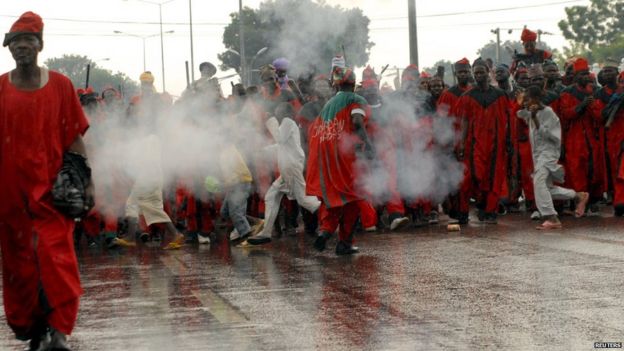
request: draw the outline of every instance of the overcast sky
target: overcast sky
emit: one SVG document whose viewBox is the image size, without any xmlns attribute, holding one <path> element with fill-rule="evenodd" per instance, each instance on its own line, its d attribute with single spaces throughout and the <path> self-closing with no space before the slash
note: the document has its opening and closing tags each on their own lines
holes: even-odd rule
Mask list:
<svg viewBox="0 0 624 351">
<path fill-rule="evenodd" d="M 43 18 L 45 25 L 44 35 L 45 47 L 39 61 L 65 54 L 87 55 L 100 66 L 125 73 L 137 81 L 143 67 L 142 40 L 136 37 L 115 35 L 113 30 L 139 35 L 159 34 L 158 6 L 131 0 L 32 0 L 10 1 L 4 0 L 0 12 L 0 29 L 6 33 L 18 15 L 29 10 L 39 13 Z M 567 44 L 556 24 L 565 17 L 564 7 L 589 4 L 589 0 L 568 1 L 560 0 L 471 0 L 417 1 L 419 53 L 421 67 L 431 66 L 440 59 L 457 60 L 465 56 L 472 60 L 476 57 L 476 51 L 495 36 L 489 31 L 495 28 L 514 29 L 511 35 L 502 30 L 502 40 L 519 39 L 521 28 L 525 25 L 534 30 L 540 29 L 554 34 L 542 38 L 552 47 L 561 48 Z M 344 7 L 360 7 L 371 20 L 370 36 L 375 45 L 371 50 L 370 64 L 377 68 L 387 65 L 403 67 L 409 63 L 407 6 L 407 0 L 326 0 L 330 4 L 338 4 Z M 174 34 L 166 34 L 164 42 L 167 91 L 178 95 L 186 85 L 184 61 L 190 60 L 189 17 L 189 0 L 173 0 L 163 6 L 164 31 L 174 30 Z M 195 56 L 195 66 L 206 60 L 218 65 L 217 54 L 223 51 L 222 37 L 223 29 L 229 21 L 229 14 L 238 10 L 238 0 L 192 0 L 193 10 Z M 146 39 L 147 69 L 155 72 L 157 89 L 162 89 L 160 43 L 159 36 Z M 14 63 L 6 47 L 0 57 L 0 67 L 3 72 L 14 68 Z M 257 8 L 261 0 L 243 0 L 244 6 Z M 233 72 L 219 72 L 219 77 Z"/>
</svg>

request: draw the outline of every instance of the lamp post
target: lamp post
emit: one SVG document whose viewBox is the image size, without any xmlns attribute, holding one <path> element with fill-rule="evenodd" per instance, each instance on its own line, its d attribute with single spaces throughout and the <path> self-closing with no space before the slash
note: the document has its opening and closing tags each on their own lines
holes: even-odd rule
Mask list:
<svg viewBox="0 0 624 351">
<path fill-rule="evenodd" d="M 189 13 L 190 33 L 190 44 L 191 64 L 191 81 L 194 81 L 194 72 L 195 68 L 194 63 L 194 55 L 193 34 L 193 26 L 192 5 L 192 0 L 189 0 Z"/>
<path fill-rule="evenodd" d="M 243 71 L 247 71 L 249 73 L 253 71 L 253 66 L 255 61 L 258 57 L 266 52 L 269 48 L 267 47 L 263 47 L 255 54 L 250 62 L 250 64 L 248 67 L 244 67 L 243 64 L 243 60 L 241 59 L 240 73 L 241 79 L 241 83 L 245 83 L 249 85 L 251 81 L 251 74 L 244 76 Z M 240 53 L 237 51 L 233 49 L 229 49 L 225 50 L 228 51 L 236 55 L 240 58 L 242 57 Z"/>
<path fill-rule="evenodd" d="M 175 0 L 170 0 L 159 2 L 155 1 L 143 0 L 133 0 L 140 2 L 159 6 L 159 18 L 160 30 L 161 52 L 162 78 L 163 93 L 166 91 L 165 78 L 165 70 L 164 49 L 163 29 L 162 14 L 162 6 Z M 124 1 L 130 1 L 126 0 Z"/>
<path fill-rule="evenodd" d="M 115 30 L 114 33 L 117 34 L 134 37 L 142 39 L 143 47 L 143 72 L 147 71 L 146 70 L 146 39 L 153 37 L 155 37 L 160 35 L 162 35 L 158 33 L 149 35 L 141 35 L 129 33 L 121 31 Z M 171 30 L 169 31 L 163 32 L 163 34 L 170 34 L 175 32 Z"/>
</svg>

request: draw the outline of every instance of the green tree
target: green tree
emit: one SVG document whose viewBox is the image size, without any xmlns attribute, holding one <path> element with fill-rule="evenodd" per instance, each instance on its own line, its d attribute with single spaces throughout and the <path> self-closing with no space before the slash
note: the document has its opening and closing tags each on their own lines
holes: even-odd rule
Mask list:
<svg viewBox="0 0 624 351">
<path fill-rule="evenodd" d="M 595 62 L 603 62 L 606 58 L 621 59 L 624 55 L 624 34 L 622 30 L 624 26 L 624 0 L 591 0 L 591 4 L 587 6 L 575 6 L 566 8 L 566 19 L 559 22 L 559 26 L 565 38 L 570 41 L 571 47 L 565 48 L 564 52 L 568 58 L 574 56 L 585 56 Z"/>
<path fill-rule="evenodd" d="M 453 62 L 446 60 L 441 60 L 437 62 L 431 67 L 424 67 L 424 71 L 433 76 L 437 74 L 438 67 L 441 66 L 445 68 L 444 78 L 444 82 L 449 86 L 454 85 L 453 68 Z"/>
<path fill-rule="evenodd" d="M 72 82 L 76 89 L 85 87 L 87 71 L 87 65 L 91 64 L 89 84 L 96 92 L 100 92 L 107 86 L 111 86 L 116 89 L 121 89 L 125 96 L 131 96 L 138 91 L 138 84 L 130 79 L 123 73 L 119 72 L 113 73 L 112 71 L 98 67 L 96 63 L 92 62 L 87 56 L 73 55 L 64 55 L 61 57 L 47 59 L 44 63 L 50 70 L 54 70 L 67 76 Z"/>
<path fill-rule="evenodd" d="M 256 59 L 252 69 L 256 69 L 278 57 L 285 57 L 290 61 L 289 74 L 294 77 L 304 73 L 320 72 L 325 73 L 329 72 L 332 57 L 342 53 L 344 48 L 348 66 L 362 66 L 368 61 L 370 50 L 374 44 L 370 41 L 368 28 L 370 21 L 359 9 L 344 9 L 339 6 L 329 6 L 322 1 L 316 2 L 309 0 L 270 0 L 260 4 L 259 9 L 244 8 L 242 12 L 245 35 L 245 60 L 249 66 L 255 54 L 264 47 L 269 47 L 268 51 Z M 239 13 L 231 13 L 231 23 L 224 29 L 223 42 L 226 48 L 240 53 L 239 26 Z M 225 51 L 218 56 L 221 61 L 221 68 L 240 70 L 240 59 L 237 54 L 231 51 Z"/>
</svg>

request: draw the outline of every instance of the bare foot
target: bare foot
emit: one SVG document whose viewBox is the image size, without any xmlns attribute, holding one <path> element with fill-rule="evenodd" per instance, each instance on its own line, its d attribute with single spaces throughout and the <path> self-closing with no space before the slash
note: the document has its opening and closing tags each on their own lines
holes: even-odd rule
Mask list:
<svg viewBox="0 0 624 351">
<path fill-rule="evenodd" d="M 577 194 L 577 202 L 575 212 L 575 217 L 580 218 L 578 217 L 582 217 L 585 213 L 585 211 L 589 198 L 589 194 L 586 192 L 580 192 L 578 193 Z"/>
</svg>

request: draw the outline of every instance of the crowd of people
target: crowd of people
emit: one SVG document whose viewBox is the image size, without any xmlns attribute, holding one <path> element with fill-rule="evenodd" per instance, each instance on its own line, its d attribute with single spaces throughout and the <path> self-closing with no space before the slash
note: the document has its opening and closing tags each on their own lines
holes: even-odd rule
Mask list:
<svg viewBox="0 0 624 351">
<path fill-rule="evenodd" d="M 85 234 L 92 246 L 102 237 L 108 247 L 136 245 L 135 240 L 146 241 L 168 236 L 172 238 L 164 249 L 177 249 L 187 242 L 209 243 L 216 235 L 215 223 L 233 226 L 228 239 L 254 245 L 269 243 L 273 235 L 295 234 L 301 221 L 305 232 L 317 236 L 315 247 L 321 251 L 331 234 L 339 230 L 338 254 L 356 252 L 352 234 L 358 230 L 370 232 L 439 223 L 440 210 L 460 225 L 468 223 L 471 203 L 475 203 L 478 221 L 496 225 L 498 215 L 524 210 L 535 220 L 544 220 L 538 229 L 561 228 L 558 215 L 570 209 L 577 218 L 612 203 L 615 216 L 624 216 L 624 180 L 621 159 L 624 125 L 621 121 L 622 77 L 616 60 L 605 61 L 595 77 L 586 59 L 579 57 L 567 61 L 561 71 L 550 53 L 536 48 L 536 34 L 526 28 L 521 35 L 526 52 L 517 54 L 510 66 L 479 58 L 471 64 L 465 57 L 453 64 L 454 86 L 446 85 L 443 74 L 429 75 L 412 64 L 405 69 L 395 89 L 380 85 L 380 77 L 368 66 L 359 82 L 341 56 L 334 57 L 330 74 L 306 74 L 295 80 L 288 78 L 289 61 L 282 57 L 260 68 L 260 84 L 252 86 L 232 85 L 231 95 L 223 96 L 214 65 L 207 62 L 200 64 L 201 78 L 191 84 L 175 102 L 167 93 L 157 94 L 151 72 L 141 74 L 141 92 L 124 105 L 124 98 L 111 86 L 99 94 L 88 90 L 77 92 L 92 127 L 86 145 L 105 146 L 111 142 L 97 130 L 111 120 L 121 120 L 124 129 L 141 126 L 144 140 L 131 148 L 152 150 L 152 160 L 142 162 L 142 169 L 119 176 L 109 167 L 107 177 L 117 178 L 106 187 L 96 187 L 96 206 L 76 229 L 77 238 Z M 164 177 L 157 150 L 168 147 L 155 126 L 159 119 L 170 117 L 224 133 L 215 163 L 221 171 Z M 437 174 L 423 178 L 415 169 L 433 165 Z M 278 156 L 271 163 L 266 160 L 268 149 Z M 414 191 L 425 184 L 428 190 Z"/>
<path fill-rule="evenodd" d="M 69 245 L 86 236 L 90 245 L 103 245 L 110 249 L 135 246 L 151 240 L 161 240 L 164 249 L 175 250 L 190 242 L 210 243 L 225 226 L 230 242 L 264 246 L 278 236 L 296 235 L 299 228 L 315 238 L 313 247 L 322 252 L 333 235 L 337 233 L 336 255 L 347 255 L 359 252 L 353 241 L 355 232 L 393 231 L 439 223 L 442 212 L 452 223 L 468 224 L 471 207 L 475 207 L 478 222 L 496 225 L 498 216 L 519 210 L 542 223 L 536 228 L 546 230 L 562 228 L 559 216 L 567 212 L 579 217 L 612 205 L 614 216 L 624 217 L 624 76 L 615 60 L 605 61 L 595 77 L 586 59 L 576 56 L 560 68 L 550 53 L 536 48 L 536 34 L 526 28 L 521 35 L 525 50 L 508 65 L 481 58 L 471 63 L 464 57 L 453 64 L 453 85 L 445 83 L 443 70 L 431 76 L 412 64 L 404 69 L 395 87 L 381 84 L 379 75 L 368 66 L 359 81 L 342 56 L 333 57 L 329 74 L 310 73 L 291 80 L 286 57 L 260 68 L 259 85 L 232 84 L 230 96 L 223 95 L 214 65 L 204 61 L 200 66 L 201 78 L 190 84 L 178 100 L 156 91 L 152 72 L 140 75 L 140 94 L 127 99 L 111 86 L 98 93 L 89 89 L 74 91 L 67 77 L 37 66 L 37 54 L 42 48 L 43 21 L 35 13 L 27 12 L 13 25 L 4 42 L 16 61 L 16 69 L 0 78 L 0 156 L 2 185 L 2 198 L 0 228 L 4 274 L 4 299 L 8 322 L 19 337 L 30 341 L 33 351 L 45 343 L 62 350 L 75 321 L 80 291 L 75 254 Z"/>
</svg>

